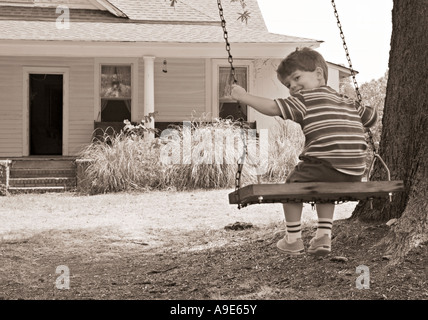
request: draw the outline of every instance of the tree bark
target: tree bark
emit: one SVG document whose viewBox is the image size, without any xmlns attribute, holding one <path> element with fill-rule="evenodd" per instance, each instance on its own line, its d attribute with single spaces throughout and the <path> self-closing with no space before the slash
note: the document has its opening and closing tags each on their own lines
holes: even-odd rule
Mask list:
<svg viewBox="0 0 428 320">
<path fill-rule="evenodd" d="M 391 49 L 389 60 L 389 71 L 379 152 L 391 171 L 391 180 L 403 180 L 405 184 L 405 191 L 394 195 L 392 202 L 375 200 L 371 210 L 368 201 L 360 203 L 352 214 L 352 218 L 357 218 L 361 220 L 377 220 L 384 221 L 394 218 L 399 218 L 383 242 L 387 246 L 389 253 L 393 255 L 392 263 L 397 263 L 411 249 L 421 243 L 428 241 L 428 202 L 427 192 L 428 188 L 427 173 L 428 141 L 428 114 L 427 103 L 428 75 L 427 71 L 428 63 L 427 55 L 428 37 L 428 0 L 393 0 Z M 378 161 L 375 165 L 372 175 L 371 180 L 385 180 L 387 176 L 383 173 L 381 165 Z"/>
</svg>

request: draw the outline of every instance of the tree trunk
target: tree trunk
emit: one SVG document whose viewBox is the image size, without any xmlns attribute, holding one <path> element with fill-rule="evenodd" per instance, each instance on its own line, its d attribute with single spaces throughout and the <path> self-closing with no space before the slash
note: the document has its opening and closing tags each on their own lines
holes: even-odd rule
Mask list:
<svg viewBox="0 0 428 320">
<path fill-rule="evenodd" d="M 383 242 L 393 256 L 393 263 L 398 262 L 411 249 L 421 243 L 428 241 L 428 202 L 427 192 L 428 188 L 427 173 L 428 141 L 428 115 L 427 102 L 428 76 L 427 71 L 428 63 L 427 59 L 428 29 L 428 0 L 393 0 L 391 49 L 389 60 L 389 73 L 384 111 L 383 126 L 379 152 L 391 171 L 391 180 L 403 180 L 405 184 L 405 192 L 395 194 L 392 202 L 384 201 L 374 201 L 372 210 L 368 201 L 360 203 L 353 213 L 352 217 L 364 220 L 378 220 L 385 221 L 392 218 L 399 218 Z M 376 162 L 371 180 L 385 180 L 386 176 L 380 163 Z"/>
</svg>

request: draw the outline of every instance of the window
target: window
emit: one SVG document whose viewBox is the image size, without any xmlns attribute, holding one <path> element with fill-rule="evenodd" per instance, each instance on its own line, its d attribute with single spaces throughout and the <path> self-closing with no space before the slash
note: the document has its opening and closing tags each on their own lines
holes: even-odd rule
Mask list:
<svg viewBox="0 0 428 320">
<path fill-rule="evenodd" d="M 123 122 L 123 120 L 127 119 L 131 121 L 131 104 L 132 100 L 131 89 L 131 65 L 101 65 L 101 78 L 100 82 L 101 86 L 100 90 L 101 108 L 101 122 Z"/>
<path fill-rule="evenodd" d="M 219 117 L 224 119 L 228 118 L 234 120 L 243 119 L 241 120 L 247 121 L 248 115 L 248 109 L 246 105 L 241 105 L 235 100 L 230 97 L 231 93 L 231 87 L 233 83 L 233 76 L 230 67 L 220 67 L 219 70 Z M 247 67 L 235 67 L 235 77 L 237 81 L 237 84 L 248 90 L 248 76 L 247 78 L 248 71 Z"/>
</svg>

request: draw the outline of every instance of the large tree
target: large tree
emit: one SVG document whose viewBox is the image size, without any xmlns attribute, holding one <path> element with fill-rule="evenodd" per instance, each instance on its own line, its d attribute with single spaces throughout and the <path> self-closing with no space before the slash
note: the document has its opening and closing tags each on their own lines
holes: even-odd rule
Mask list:
<svg viewBox="0 0 428 320">
<path fill-rule="evenodd" d="M 392 258 L 391 263 L 397 263 L 415 246 L 428 241 L 428 191 L 427 168 L 428 146 L 428 114 L 427 103 L 428 75 L 427 70 L 428 64 L 426 51 L 428 47 L 428 0 L 393 0 L 391 47 L 389 61 L 389 72 L 386 95 L 379 152 L 391 171 L 391 180 L 403 180 L 405 184 L 405 191 L 395 195 L 392 202 L 384 201 L 375 201 L 372 210 L 368 202 L 361 202 L 353 213 L 353 217 L 365 220 L 386 220 L 394 218 L 398 219 L 384 241 Z M 385 180 L 385 173 L 379 161 L 375 166 L 371 180 Z"/>
</svg>

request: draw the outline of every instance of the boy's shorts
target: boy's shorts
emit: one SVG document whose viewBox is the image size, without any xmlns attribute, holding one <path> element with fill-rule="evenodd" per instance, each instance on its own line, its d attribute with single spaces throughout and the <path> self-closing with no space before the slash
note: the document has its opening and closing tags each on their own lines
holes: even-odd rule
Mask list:
<svg viewBox="0 0 428 320">
<path fill-rule="evenodd" d="M 324 160 L 312 157 L 306 156 L 302 156 L 298 158 L 301 160 L 286 178 L 286 183 L 320 182 L 360 182 L 363 176 L 355 176 L 342 173 L 333 168 L 330 163 Z"/>
</svg>

